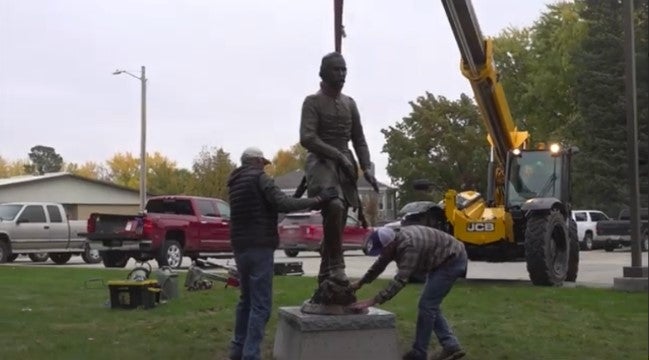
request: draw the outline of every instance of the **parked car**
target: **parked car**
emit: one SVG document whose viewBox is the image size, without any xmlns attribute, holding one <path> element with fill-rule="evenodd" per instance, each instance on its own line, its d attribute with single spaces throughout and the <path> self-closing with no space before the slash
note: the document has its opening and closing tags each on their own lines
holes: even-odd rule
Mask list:
<svg viewBox="0 0 649 360">
<path fill-rule="evenodd" d="M 279 247 L 284 250 L 285 254 L 289 257 L 296 257 L 300 251 L 319 251 L 323 237 L 322 217 L 319 211 L 288 213 L 278 225 L 279 239 L 280 237 Z M 361 249 L 365 254 L 364 242 L 372 229 L 369 226 L 367 229 L 363 228 L 359 220 L 352 215 L 348 215 L 343 234 L 343 250 L 356 250 Z"/>
<path fill-rule="evenodd" d="M 630 210 L 626 208 L 621 210 L 616 220 L 606 220 L 597 222 L 595 238 L 603 242 L 605 251 L 609 252 L 621 246 L 629 246 L 631 242 Z M 643 252 L 649 250 L 649 237 L 648 214 L 647 208 L 642 208 L 640 211 L 641 225 L 640 223 L 641 248 Z"/>
<path fill-rule="evenodd" d="M 603 247 L 605 241 L 599 237 L 595 241 L 596 225 L 598 221 L 603 221 L 610 220 L 610 217 L 603 212 L 598 210 L 573 210 L 571 213 L 572 219 L 576 222 L 579 242 L 581 250 L 591 250 L 598 247 Z"/>
<path fill-rule="evenodd" d="M 124 215 L 92 213 L 87 222 L 87 236 L 93 249 L 99 250 L 104 262 L 105 267 L 124 267 L 131 257 L 139 261 L 156 260 L 159 266 L 180 267 L 183 256 L 188 256 L 194 260 L 220 254 L 232 252 L 229 227 L 230 215 L 230 205 L 221 199 L 186 196 L 158 196 L 148 200 L 144 214 L 134 215 Z"/>
<path fill-rule="evenodd" d="M 85 230 L 86 222 L 82 220 L 69 220 L 64 208 L 61 204 L 45 202 L 15 202 L 0 204 L 0 263 L 12 262 L 21 254 L 28 255 L 33 262 L 45 262 L 49 256 L 55 264 L 64 264 L 68 262 L 72 255 L 81 255 L 85 263 L 99 263 L 101 259 L 98 252 L 91 250 L 85 238 L 80 234 Z"/>
<path fill-rule="evenodd" d="M 394 221 L 386 223 L 384 226 L 396 228 L 407 225 L 421 225 L 446 230 L 447 224 L 440 224 L 438 219 L 440 219 L 439 213 L 444 211 L 442 203 L 430 201 L 416 201 L 405 204 L 397 213 L 397 217 Z"/>
</svg>

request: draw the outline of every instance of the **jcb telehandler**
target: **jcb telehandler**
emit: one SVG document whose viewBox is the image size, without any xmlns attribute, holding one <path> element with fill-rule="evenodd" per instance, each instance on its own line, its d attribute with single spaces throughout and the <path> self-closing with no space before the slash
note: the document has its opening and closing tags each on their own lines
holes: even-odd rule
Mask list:
<svg viewBox="0 0 649 360">
<path fill-rule="evenodd" d="M 576 225 L 570 218 L 571 204 L 571 158 L 577 148 L 563 148 L 558 144 L 538 144 L 532 148 L 529 144 L 529 133 L 518 130 L 512 117 L 493 57 L 493 46 L 491 40 L 483 38 L 470 0 L 442 0 L 448 18 L 461 54 L 461 72 L 469 80 L 487 130 L 491 149 L 488 173 L 488 187 L 486 196 L 474 191 L 447 190 L 443 202 L 429 210 L 428 216 L 417 218 L 424 219 L 430 225 L 447 231 L 465 243 L 470 259 L 496 262 L 513 261 L 525 259 L 530 278 L 535 285 L 560 285 L 565 281 L 575 281 L 578 269 L 579 253 Z"/>
</svg>

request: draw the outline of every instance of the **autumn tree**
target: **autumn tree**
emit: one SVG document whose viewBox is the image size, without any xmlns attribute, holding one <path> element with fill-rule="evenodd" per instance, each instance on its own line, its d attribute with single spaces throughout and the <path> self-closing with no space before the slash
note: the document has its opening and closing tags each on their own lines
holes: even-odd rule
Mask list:
<svg viewBox="0 0 649 360">
<path fill-rule="evenodd" d="M 30 153 L 28 155 L 31 162 L 25 165 L 25 172 L 33 174 L 36 173 L 41 174 L 61 171 L 63 164 L 63 159 L 52 147 L 40 145 L 36 145 L 30 149 Z"/>
<path fill-rule="evenodd" d="M 469 97 L 463 93 L 459 100 L 453 101 L 441 96 L 437 97 L 429 93 L 410 103 L 412 110 L 410 114 L 395 125 L 381 131 L 387 140 L 382 151 L 388 154 L 387 172 L 393 183 L 399 185 L 399 199 L 402 204 L 414 200 L 421 199 L 412 187 L 413 180 L 426 179 L 433 182 L 440 189 L 454 188 L 459 190 L 468 189 L 481 191 L 485 189 L 488 154 L 486 135 L 477 108 Z"/>
<path fill-rule="evenodd" d="M 8 174 L 8 163 L 1 155 L 0 158 L 0 178 L 4 178 L 9 177 Z"/>
<path fill-rule="evenodd" d="M 7 162 L 5 170 L 6 171 L 6 175 L 7 177 L 18 176 L 27 174 L 26 169 L 27 165 L 29 165 L 29 161 L 27 160 L 13 160 L 15 161 Z"/>
<path fill-rule="evenodd" d="M 76 175 L 91 179 L 95 179 L 104 180 L 106 174 L 108 170 L 100 164 L 90 161 L 88 161 L 80 165 L 75 163 L 69 163 L 65 164 L 65 171 Z"/>
<path fill-rule="evenodd" d="M 154 194 L 166 194 L 170 195 L 186 193 L 191 180 L 191 174 L 186 170 L 182 170 L 177 168 L 176 162 L 169 159 L 158 152 L 155 152 L 151 155 L 147 155 L 147 191 Z"/>
<path fill-rule="evenodd" d="M 363 213 L 367 221 L 370 226 L 375 226 L 379 219 L 379 195 L 374 192 L 370 192 L 362 197 Z"/>
<path fill-rule="evenodd" d="M 266 171 L 273 176 L 279 176 L 293 171 L 299 169 L 303 169 L 306 161 L 307 151 L 298 143 L 286 150 L 280 149 L 275 155 L 272 160 L 272 163 Z"/>
<path fill-rule="evenodd" d="M 228 199 L 227 181 L 230 174 L 236 167 L 235 163 L 231 161 L 229 153 L 220 148 L 210 148 L 204 147 L 194 161 L 193 166 L 193 180 L 191 186 L 191 192 L 196 195 L 219 198 L 224 200 Z"/>
<path fill-rule="evenodd" d="M 128 152 L 123 153 L 119 152 L 114 155 L 106 162 L 108 167 L 110 180 L 116 184 L 135 189 L 137 189 L 139 185 L 139 159 Z"/>
</svg>

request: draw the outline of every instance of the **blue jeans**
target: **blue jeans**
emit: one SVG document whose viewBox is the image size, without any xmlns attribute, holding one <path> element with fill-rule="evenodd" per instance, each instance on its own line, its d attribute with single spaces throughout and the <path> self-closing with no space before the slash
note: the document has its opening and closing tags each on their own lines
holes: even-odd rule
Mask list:
<svg viewBox="0 0 649 360">
<path fill-rule="evenodd" d="M 240 287 L 240 298 L 236 308 L 236 315 L 234 335 L 230 347 L 230 359 L 257 360 L 261 358 L 260 346 L 262 342 L 266 325 L 270 317 L 272 304 L 272 282 L 274 271 L 273 265 L 274 261 L 274 248 L 249 248 L 241 252 L 235 252 L 235 261 L 239 275 Z"/>
<path fill-rule="evenodd" d="M 458 277 L 465 277 L 467 266 L 467 258 L 465 253 L 463 253 L 448 261 L 428 274 L 418 305 L 418 314 L 416 328 L 415 340 L 412 347 L 414 353 L 422 359 L 426 359 L 427 355 L 427 351 L 433 332 L 434 332 L 441 346 L 445 349 L 452 350 L 459 349 L 460 345 L 443 315 L 441 311 L 440 306 L 444 298 L 449 292 Z"/>
</svg>

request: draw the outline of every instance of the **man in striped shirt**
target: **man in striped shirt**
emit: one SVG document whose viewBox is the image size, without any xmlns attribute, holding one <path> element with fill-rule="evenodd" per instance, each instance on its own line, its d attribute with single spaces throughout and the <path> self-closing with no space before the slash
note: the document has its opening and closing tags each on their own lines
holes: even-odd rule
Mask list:
<svg viewBox="0 0 649 360">
<path fill-rule="evenodd" d="M 387 227 L 381 227 L 371 233 L 368 243 L 368 254 L 379 257 L 362 278 L 351 285 L 356 291 L 365 284 L 372 282 L 382 273 L 391 261 L 396 261 L 398 272 L 386 288 L 381 291 L 373 298 L 357 302 L 351 305 L 355 309 L 364 309 L 377 304 L 381 304 L 391 299 L 406 285 L 412 274 L 427 274 L 426 282 L 419 300 L 415 339 L 411 350 L 402 359 L 407 360 L 427 359 L 427 350 L 434 331 L 442 348 L 430 359 L 443 360 L 459 359 L 465 355 L 442 313 L 440 305 L 458 277 L 465 277 L 467 266 L 467 255 L 463 244 L 452 236 L 442 231 L 424 226 L 412 225 L 402 227 L 396 231 Z"/>
</svg>

